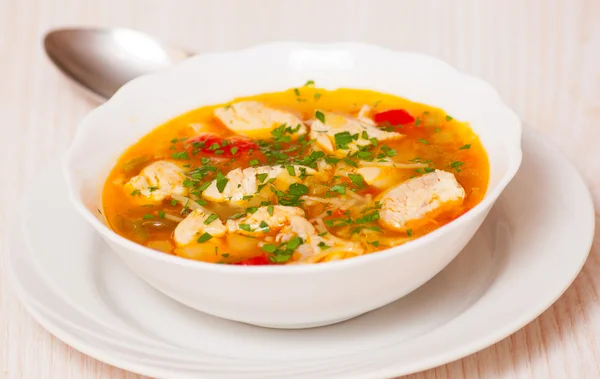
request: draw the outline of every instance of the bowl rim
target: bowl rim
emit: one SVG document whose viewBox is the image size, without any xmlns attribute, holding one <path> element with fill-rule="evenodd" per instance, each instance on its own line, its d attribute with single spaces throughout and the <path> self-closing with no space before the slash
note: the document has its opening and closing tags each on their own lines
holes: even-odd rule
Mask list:
<svg viewBox="0 0 600 379">
<path fill-rule="evenodd" d="M 278 275 L 286 275 L 292 273 L 316 272 L 360 265 L 370 261 L 384 260 L 391 255 L 401 255 L 413 250 L 417 250 L 432 241 L 460 228 L 469 221 L 492 206 L 520 168 L 523 154 L 521 146 L 523 129 L 521 120 L 514 111 L 505 104 L 495 88 L 482 79 L 458 70 L 439 58 L 419 52 L 395 50 L 383 47 L 379 45 L 359 42 L 343 42 L 321 43 L 290 41 L 274 41 L 265 43 L 256 44 L 240 49 L 234 49 L 195 55 L 167 69 L 141 76 L 130 81 L 124 85 L 106 102 L 93 109 L 78 123 L 75 136 L 63 156 L 61 167 L 68 193 L 69 200 L 78 212 L 98 232 L 104 237 L 128 250 L 152 259 L 197 270 L 213 270 L 225 273 L 243 273 L 251 275 L 262 275 L 266 273 Z M 70 166 L 76 148 L 86 132 L 91 121 L 98 114 L 108 111 L 141 82 L 172 75 L 197 62 L 218 58 L 228 58 L 273 49 L 336 50 L 345 50 L 368 49 L 385 54 L 404 55 L 432 61 L 452 72 L 464 81 L 477 82 L 494 96 L 496 108 L 511 116 L 515 120 L 514 140 L 509 149 L 510 162 L 506 171 L 493 190 L 487 192 L 482 200 L 467 212 L 439 228 L 408 243 L 372 253 L 343 260 L 302 265 L 271 265 L 245 266 L 218 264 L 188 259 L 154 250 L 123 237 L 97 218 L 83 203 L 75 187 L 76 178 L 72 173 Z"/>
</svg>

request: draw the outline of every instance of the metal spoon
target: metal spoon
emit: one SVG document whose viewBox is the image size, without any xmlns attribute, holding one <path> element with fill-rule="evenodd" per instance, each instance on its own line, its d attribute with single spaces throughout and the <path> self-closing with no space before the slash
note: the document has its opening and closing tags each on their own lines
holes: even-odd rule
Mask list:
<svg viewBox="0 0 600 379">
<path fill-rule="evenodd" d="M 119 88 L 129 81 L 139 76 L 166 68 L 189 57 L 193 54 L 177 47 L 169 45 L 141 32 L 120 28 L 108 28 L 102 29 L 78 28 L 76 29 L 58 29 L 48 32 L 44 39 L 44 46 L 47 54 L 54 64 L 68 77 L 101 100 L 105 100 L 112 96 Z"/>
</svg>

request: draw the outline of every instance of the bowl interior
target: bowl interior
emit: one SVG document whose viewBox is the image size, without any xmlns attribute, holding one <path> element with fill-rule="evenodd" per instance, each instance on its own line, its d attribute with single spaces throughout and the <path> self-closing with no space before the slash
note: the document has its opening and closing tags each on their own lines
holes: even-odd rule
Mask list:
<svg viewBox="0 0 600 379">
<path fill-rule="evenodd" d="M 491 167 L 489 188 L 483 201 L 495 200 L 517 171 L 521 160 L 521 125 L 517 116 L 503 104 L 496 92 L 483 81 L 460 73 L 440 60 L 419 54 L 395 52 L 375 46 L 358 44 L 311 45 L 296 43 L 273 43 L 235 52 L 202 55 L 191 58 L 171 69 L 136 79 L 126 85 L 110 100 L 90 113 L 81 123 L 74 141 L 65 157 L 64 170 L 73 201 L 84 205 L 91 214 L 103 219 L 98 210 L 102 209 L 100 197 L 105 178 L 123 151 L 153 129 L 172 118 L 197 107 L 225 102 L 237 97 L 284 90 L 314 80 L 317 86 L 328 89 L 345 88 L 368 89 L 400 96 L 410 100 L 441 108 L 456 119 L 469 122 L 474 131 L 480 138 L 488 154 Z"/>
</svg>

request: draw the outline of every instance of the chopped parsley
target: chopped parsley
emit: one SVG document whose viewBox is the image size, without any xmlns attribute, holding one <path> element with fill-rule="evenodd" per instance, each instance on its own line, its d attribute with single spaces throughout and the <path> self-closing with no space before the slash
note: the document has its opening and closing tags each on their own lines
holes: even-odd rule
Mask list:
<svg viewBox="0 0 600 379">
<path fill-rule="evenodd" d="M 232 215 L 227 219 L 233 219 L 231 220 L 238 219 L 245 216 L 247 214 L 245 213 L 237 213 Z"/>
<path fill-rule="evenodd" d="M 240 224 L 238 225 L 239 229 L 249 232 L 253 232 L 252 231 L 251 225 L 243 223 L 245 224 Z"/>
<path fill-rule="evenodd" d="M 426 173 L 430 173 L 435 171 L 435 169 L 428 167 L 424 167 L 426 168 L 418 168 L 413 171 L 415 171 L 422 174 Z"/>
<path fill-rule="evenodd" d="M 372 212 L 364 215 L 364 216 L 357 219 L 354 221 L 358 224 L 372 222 L 376 221 L 380 219 L 380 215 L 378 211 L 376 210 Z"/>
<path fill-rule="evenodd" d="M 285 242 L 279 245 L 271 244 L 265 244 L 260 248 L 264 251 L 270 254 L 269 258 L 271 262 L 278 263 L 283 263 L 288 261 L 292 256 L 295 249 L 301 245 L 304 241 L 299 237 L 295 236 L 286 243 Z"/>
<path fill-rule="evenodd" d="M 175 152 L 171 154 L 171 155 L 173 159 L 184 160 L 188 160 L 190 159 L 189 154 L 185 151 L 181 151 L 183 152 Z"/>
<path fill-rule="evenodd" d="M 332 246 L 327 245 L 325 242 L 321 241 L 322 242 L 319 242 L 317 246 L 322 250 L 325 250 L 330 248 Z"/>
<path fill-rule="evenodd" d="M 420 139 L 417 141 L 423 144 L 428 144 L 430 143 L 426 140 L 424 139 Z"/>
<path fill-rule="evenodd" d="M 325 117 L 323 113 L 319 111 L 316 111 L 315 113 L 315 117 L 320 121 L 323 123 L 325 123 Z"/>
<path fill-rule="evenodd" d="M 146 220 L 154 218 L 154 215 L 150 214 L 145 214 L 143 217 L 144 220 Z"/>
<path fill-rule="evenodd" d="M 466 144 L 462 146 L 458 149 L 460 150 L 464 150 L 469 149 L 471 148 L 471 144 Z"/>
<path fill-rule="evenodd" d="M 221 193 L 224 191 L 224 190 L 229 180 L 219 171 L 218 170 L 216 177 L 216 186 L 220 194 Z"/>
<path fill-rule="evenodd" d="M 211 184 L 211 182 L 206 182 L 204 183 L 203 183 L 197 186 L 197 190 L 199 191 L 203 191 L 207 189 Z"/>
<path fill-rule="evenodd" d="M 273 244 L 266 244 L 262 246 L 262 250 L 268 253 L 273 253 L 277 250 L 277 246 Z"/>
<path fill-rule="evenodd" d="M 260 174 L 256 174 L 256 176 L 260 183 L 263 183 L 264 181 L 268 176 L 268 174 L 266 173 L 262 173 Z"/>
<path fill-rule="evenodd" d="M 364 187 L 364 180 L 362 176 L 357 174 L 348 174 L 348 176 L 351 181 L 356 187 L 360 189 Z"/>
<path fill-rule="evenodd" d="M 446 121 L 450 121 L 454 118 L 450 116 L 451 115 L 446 115 Z"/>
<path fill-rule="evenodd" d="M 346 187 L 347 186 L 338 184 L 339 185 L 335 185 L 330 188 L 329 191 L 334 192 L 336 192 L 342 194 L 342 195 L 346 193 Z"/>
<path fill-rule="evenodd" d="M 214 214 L 214 213 L 207 217 L 207 218 L 204 222 L 205 225 L 209 225 L 213 222 L 219 218 L 218 215 Z"/>
<path fill-rule="evenodd" d="M 306 185 L 299 183 L 293 183 L 289 186 L 288 191 L 288 193 L 294 196 L 298 196 L 299 197 L 308 193 L 309 191 L 308 187 Z"/>
<path fill-rule="evenodd" d="M 354 139 L 352 135 L 347 131 L 343 132 L 337 133 L 334 136 L 334 137 L 336 148 L 340 149 L 344 149 L 347 150 L 348 148 L 348 144 L 354 141 Z"/>
<path fill-rule="evenodd" d="M 407 229 L 407 230 L 406 232 L 408 237 L 412 237 L 413 234 L 412 229 Z"/>
<path fill-rule="evenodd" d="M 358 167 L 358 166 L 357 162 L 356 162 L 352 160 L 347 157 L 346 157 L 342 159 L 344 160 L 343 161 L 347 164 L 354 167 Z"/>
<path fill-rule="evenodd" d="M 205 232 L 205 233 L 202 234 L 197 240 L 198 243 L 202 243 L 206 242 L 214 237 L 210 234 Z"/>
<path fill-rule="evenodd" d="M 460 166 L 461 167 L 466 162 L 454 161 L 452 162 L 451 162 L 450 166 L 456 170 L 457 172 L 461 172 Z"/>
<path fill-rule="evenodd" d="M 264 221 L 261 221 L 259 225 L 260 231 L 267 233 L 271 230 L 270 229 L 267 223 L 263 220 Z"/>
<path fill-rule="evenodd" d="M 390 146 L 383 145 L 382 147 L 381 145 L 381 149 L 385 154 L 386 156 L 391 157 L 395 156 L 397 154 L 396 150 L 389 147 Z"/>
</svg>

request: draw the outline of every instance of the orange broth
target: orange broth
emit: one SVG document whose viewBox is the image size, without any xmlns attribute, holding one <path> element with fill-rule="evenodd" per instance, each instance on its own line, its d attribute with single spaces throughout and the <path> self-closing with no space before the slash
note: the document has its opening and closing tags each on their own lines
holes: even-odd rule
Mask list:
<svg viewBox="0 0 600 379">
<path fill-rule="evenodd" d="M 397 170 L 397 184 L 435 169 L 452 172 L 466 193 L 463 204 L 427 216 L 408 230 L 394 231 L 379 227 L 376 220 L 358 225 L 362 230 L 357 231 L 356 220 L 366 213 L 353 209 L 332 212 L 322 220 L 350 219 L 351 225 L 334 226 L 344 222 L 329 222 L 328 232 L 340 238 L 355 241 L 365 247 L 365 253 L 371 253 L 418 238 L 448 223 L 475 206 L 485 195 L 489 178 L 489 162 L 485 151 L 479 139 L 467 124 L 455 120 L 442 110 L 387 94 L 367 90 L 341 89 L 331 91 L 307 86 L 276 93 L 269 93 L 232 100 L 229 104 L 245 100 L 259 101 L 269 106 L 294 112 L 304 120 L 314 118 L 316 109 L 356 116 L 363 105 L 370 106 L 373 113 L 402 108 L 416 119 L 409 124 L 385 127 L 405 135 L 403 139 L 381 142 L 372 149 L 375 156 L 383 154 L 391 161 L 399 163 L 425 163 L 427 168 Z M 266 254 L 260 243 L 260 238 L 233 236 L 221 239 L 215 238 L 191 248 L 178 248 L 172 236 L 178 221 L 169 218 L 184 218 L 189 211 L 185 205 L 168 198 L 159 203 L 146 202 L 124 189 L 124 184 L 152 161 L 170 160 L 190 171 L 209 163 L 224 174 L 238 167 L 245 168 L 258 161 L 268 165 L 268 160 L 260 151 L 241 152 L 232 159 L 202 153 L 183 155 L 187 139 L 195 137 L 200 133 L 209 132 L 222 137 L 234 136 L 213 114 L 214 109 L 225 105 L 219 105 L 201 107 L 179 116 L 153 130 L 124 152 L 111 172 L 103 188 L 103 208 L 104 214 L 113 230 L 124 237 L 149 247 L 186 258 L 218 263 L 234 263 Z M 330 190 L 336 184 L 362 197 L 375 200 L 382 190 L 368 185 L 356 186 L 345 176 L 327 183 L 307 184 L 311 194 L 333 199 L 341 194 Z M 204 205 L 224 221 L 244 208 L 209 203 L 200 200 Z M 327 211 L 327 204 L 302 205 L 308 219 Z M 314 149 L 309 146 L 302 155 L 299 150 L 289 153 L 290 157 L 308 156 Z M 349 256 L 325 257 L 321 261 L 349 258 Z M 277 205 L 278 197 L 274 195 L 267 201 Z M 214 179 L 214 173 L 210 173 L 203 181 Z M 296 256 L 292 255 L 288 261 L 275 263 L 289 263 L 294 261 Z M 249 200 L 248 207 L 261 206 Z M 284 143 L 280 151 L 292 145 Z M 381 146 L 387 146 L 384 153 Z"/>
</svg>

